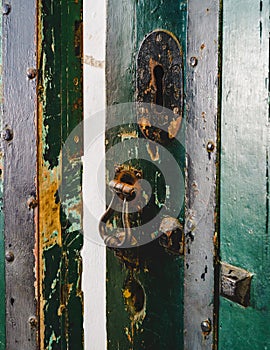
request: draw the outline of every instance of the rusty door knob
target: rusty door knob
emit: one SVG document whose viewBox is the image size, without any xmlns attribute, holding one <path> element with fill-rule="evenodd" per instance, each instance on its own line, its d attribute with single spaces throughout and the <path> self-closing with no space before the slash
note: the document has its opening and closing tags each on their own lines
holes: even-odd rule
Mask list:
<svg viewBox="0 0 270 350">
<path fill-rule="evenodd" d="M 132 246 L 132 237 L 130 220 L 129 215 L 129 203 L 134 200 L 140 191 L 140 187 L 138 181 L 141 177 L 141 172 L 130 167 L 120 166 L 122 167 L 117 167 L 115 177 L 109 184 L 109 188 L 113 193 L 111 201 L 106 211 L 100 220 L 99 227 L 99 232 L 106 246 L 113 248 L 127 248 Z M 122 207 L 121 212 L 122 229 L 119 233 L 116 228 L 112 230 L 112 226 L 109 220 L 113 220 L 114 216 L 117 216 L 116 211 L 118 207 Z"/>
</svg>

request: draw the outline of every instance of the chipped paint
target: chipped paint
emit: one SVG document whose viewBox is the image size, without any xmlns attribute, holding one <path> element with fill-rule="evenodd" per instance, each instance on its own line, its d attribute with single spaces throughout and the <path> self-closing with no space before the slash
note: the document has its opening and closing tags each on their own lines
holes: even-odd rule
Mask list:
<svg viewBox="0 0 270 350">
<path fill-rule="evenodd" d="M 149 142 L 147 145 L 147 151 L 150 156 L 152 160 L 153 161 L 158 161 L 160 157 L 159 154 L 159 146 Z"/>
<path fill-rule="evenodd" d="M 38 95 L 38 215 L 39 236 L 38 240 L 39 278 L 38 292 L 39 298 L 40 350 L 49 350 L 56 347 L 67 348 L 83 348 L 82 309 L 83 296 L 81 288 L 81 279 L 82 265 L 80 253 L 82 245 L 82 209 L 81 176 L 82 135 L 79 128 L 77 133 L 72 136 L 71 144 L 62 149 L 73 129 L 80 123 L 82 116 L 82 43 L 81 1 L 60 4 L 53 0 L 41 0 L 38 12 L 38 60 L 39 64 Z M 64 30 L 59 30 L 59 26 L 63 26 Z"/>
<path fill-rule="evenodd" d="M 182 116 L 179 117 L 171 121 L 168 127 L 168 134 L 170 139 L 175 138 L 180 128 L 182 121 Z"/>
<path fill-rule="evenodd" d="M 101 60 L 98 60 L 93 57 L 94 56 L 89 55 L 85 55 L 84 58 L 84 64 L 86 64 L 96 68 L 101 68 L 102 70 L 105 66 L 105 61 Z"/>
</svg>

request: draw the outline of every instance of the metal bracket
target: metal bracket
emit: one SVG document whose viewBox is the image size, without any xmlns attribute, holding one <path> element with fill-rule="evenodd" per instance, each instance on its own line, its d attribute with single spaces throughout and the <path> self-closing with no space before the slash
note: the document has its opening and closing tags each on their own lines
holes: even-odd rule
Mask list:
<svg viewBox="0 0 270 350">
<path fill-rule="evenodd" d="M 221 289 L 220 294 L 224 297 L 228 299 L 241 305 L 246 307 L 250 305 L 250 290 L 252 275 L 251 273 L 245 270 L 231 265 L 226 263 L 221 263 Z"/>
</svg>

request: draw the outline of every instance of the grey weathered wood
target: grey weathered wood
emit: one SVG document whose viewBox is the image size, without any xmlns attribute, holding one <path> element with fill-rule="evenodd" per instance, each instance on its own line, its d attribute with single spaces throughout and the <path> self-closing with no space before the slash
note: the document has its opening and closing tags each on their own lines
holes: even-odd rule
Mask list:
<svg viewBox="0 0 270 350">
<path fill-rule="evenodd" d="M 28 350 L 37 349 L 35 324 L 30 325 L 29 318 L 35 315 L 36 311 L 35 288 L 34 289 L 35 275 L 34 271 L 35 261 L 34 255 L 35 233 L 34 211 L 28 207 L 27 202 L 30 197 L 36 195 L 36 135 L 35 114 L 36 80 L 27 79 L 27 68 L 36 66 L 35 48 L 36 22 L 36 1 L 32 0 L 11 1 L 11 12 L 3 16 L 3 94 L 3 127 L 9 126 L 13 131 L 14 137 L 12 141 L 3 141 L 4 159 L 4 206 L 5 242 L 6 252 L 13 251 L 15 258 L 13 262 L 6 262 L 6 349 L 11 350 Z"/>
<path fill-rule="evenodd" d="M 187 132 L 186 136 L 187 170 L 186 217 L 186 224 L 185 228 L 186 240 L 185 267 L 184 326 L 185 350 L 212 349 L 214 338 L 213 326 L 215 322 L 214 315 L 214 285 L 215 280 L 214 253 L 216 190 L 216 157 L 218 98 L 218 53 L 219 1 L 207 0 L 189 0 L 188 5 L 187 81 Z M 209 319 L 213 330 L 207 335 L 202 332 L 201 323 Z M 210 140 L 215 146 L 213 153 L 208 153 L 206 147 Z"/>
</svg>

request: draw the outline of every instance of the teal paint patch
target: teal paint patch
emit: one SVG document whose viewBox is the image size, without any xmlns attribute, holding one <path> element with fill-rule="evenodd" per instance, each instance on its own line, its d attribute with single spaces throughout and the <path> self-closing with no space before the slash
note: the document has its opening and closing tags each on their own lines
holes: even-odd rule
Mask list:
<svg viewBox="0 0 270 350">
<path fill-rule="evenodd" d="M 236 2 L 232 0 L 224 0 L 223 25 L 223 63 L 221 145 L 221 205 L 220 212 L 221 234 L 220 247 L 222 261 L 244 268 L 254 275 L 251 284 L 251 295 L 250 306 L 246 308 L 241 307 L 221 298 L 220 305 L 219 345 L 220 349 L 258 350 L 270 348 L 270 329 L 268 325 L 270 321 L 270 289 L 269 218 L 269 164 L 268 160 L 269 140 L 269 104 L 268 100 L 269 88 L 269 1 L 240 0 Z"/>
<path fill-rule="evenodd" d="M 60 269 L 62 250 L 60 246 L 56 245 L 43 252 L 44 260 L 44 271 L 45 275 L 43 285 L 44 283 L 44 290 L 43 290 L 45 302 L 44 307 L 45 338 L 44 344 L 44 348 L 49 350 L 54 349 L 53 344 L 60 344 L 61 336 L 61 321 L 59 315 L 59 310 L 61 303 L 61 271 Z"/>
</svg>

